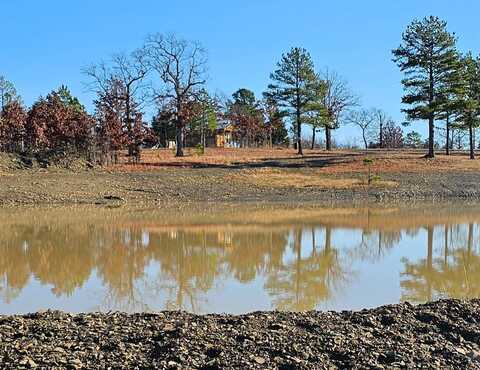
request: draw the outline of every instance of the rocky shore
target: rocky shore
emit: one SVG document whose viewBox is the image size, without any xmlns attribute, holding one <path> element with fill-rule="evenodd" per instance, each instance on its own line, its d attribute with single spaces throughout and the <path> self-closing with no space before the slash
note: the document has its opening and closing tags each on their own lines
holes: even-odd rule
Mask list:
<svg viewBox="0 0 480 370">
<path fill-rule="evenodd" d="M 0 316 L 0 368 L 5 369 L 204 369 L 276 369 L 415 368 L 456 368 L 461 369 L 480 368 L 480 300 L 467 301 L 446 300 L 417 306 L 406 303 L 357 312 L 317 312 L 297 313 L 259 312 L 240 316 L 222 315 L 201 316 L 180 312 L 144 313 L 136 314 L 112 313 L 71 314 L 49 311 L 19 316 Z"/>
</svg>

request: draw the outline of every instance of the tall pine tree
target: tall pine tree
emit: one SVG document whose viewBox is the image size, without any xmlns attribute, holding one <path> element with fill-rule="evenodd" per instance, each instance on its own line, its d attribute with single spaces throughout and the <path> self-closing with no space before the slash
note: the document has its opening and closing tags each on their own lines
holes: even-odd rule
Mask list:
<svg viewBox="0 0 480 370">
<path fill-rule="evenodd" d="M 317 84 L 317 79 L 314 70 L 314 66 L 310 55 L 306 49 L 296 47 L 291 49 L 288 53 L 283 55 L 281 60 L 277 65 L 278 69 L 273 72 L 270 77 L 273 83 L 268 86 L 268 90 L 265 94 L 266 98 L 274 101 L 288 112 L 295 126 L 295 138 L 298 154 L 303 155 L 301 135 L 301 125 L 304 120 L 304 115 L 308 110 L 308 106 L 315 98 L 315 88 Z"/>
<path fill-rule="evenodd" d="M 468 130 L 470 159 L 475 159 L 475 130 L 480 124 L 480 60 L 474 58 L 470 53 L 462 58 L 461 69 L 461 77 L 460 75 L 461 87 L 456 91 L 457 103 L 455 106 L 457 111 L 456 114 L 456 123 L 463 129 Z"/>
<path fill-rule="evenodd" d="M 428 150 L 428 157 L 432 159 L 435 155 L 434 149 L 435 137 L 435 119 L 439 118 L 442 111 L 442 104 L 450 86 L 449 81 L 456 68 L 457 56 L 455 35 L 448 32 L 446 22 L 436 17 L 430 16 L 421 20 L 414 20 L 407 28 L 402 37 L 403 42 L 398 48 L 393 50 L 393 59 L 405 75 L 402 83 L 406 92 L 401 101 L 411 107 L 404 110 L 409 120 L 428 120 L 429 129 Z"/>
</svg>

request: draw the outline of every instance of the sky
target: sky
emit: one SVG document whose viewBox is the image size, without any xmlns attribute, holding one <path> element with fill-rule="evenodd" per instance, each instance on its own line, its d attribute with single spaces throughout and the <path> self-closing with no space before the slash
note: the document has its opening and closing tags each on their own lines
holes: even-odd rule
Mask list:
<svg viewBox="0 0 480 370">
<path fill-rule="evenodd" d="M 152 33 L 174 33 L 181 38 L 198 41 L 207 49 L 209 62 L 208 89 L 228 96 L 240 88 L 250 88 L 259 98 L 269 82 L 269 76 L 282 54 L 294 46 L 304 47 L 309 51 L 318 70 L 327 67 L 339 73 L 349 84 L 352 91 L 360 97 L 363 106 L 383 109 L 400 123 L 405 119 L 401 111 L 401 74 L 391 59 L 391 50 L 400 45 L 402 32 L 413 19 L 431 15 L 439 16 L 447 21 L 449 30 L 458 34 L 460 50 L 472 50 L 476 55 L 479 51 L 480 30 L 477 25 L 480 2 L 475 0 L 405 0 L 401 1 L 385 0 L 315 0 L 232 0 L 228 1 L 212 0 L 155 1 L 151 0 L 70 0 L 16 0 L 3 2 L 0 6 L 0 74 L 13 82 L 27 105 L 31 104 L 39 97 L 64 84 L 91 110 L 94 96 L 86 90 L 83 83 L 89 80 L 81 73 L 82 67 L 107 59 L 115 52 L 129 52 L 141 46 L 146 36 Z M 333 134 L 338 142 L 360 144 L 360 133 L 351 126 L 345 126 Z M 426 135 L 426 124 L 418 121 L 409 127 Z"/>
</svg>

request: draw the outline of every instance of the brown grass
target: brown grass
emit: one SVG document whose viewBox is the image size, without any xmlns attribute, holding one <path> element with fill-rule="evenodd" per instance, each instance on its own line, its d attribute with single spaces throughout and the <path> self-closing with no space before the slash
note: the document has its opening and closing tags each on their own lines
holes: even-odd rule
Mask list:
<svg viewBox="0 0 480 370">
<path fill-rule="evenodd" d="M 323 189 L 342 189 L 363 188 L 367 189 L 369 187 L 367 178 L 363 179 L 347 178 L 337 178 L 323 177 L 321 171 L 312 171 L 308 174 L 288 171 L 277 169 L 266 168 L 264 169 L 259 169 L 244 171 L 240 174 L 232 175 L 237 179 L 242 179 L 247 182 L 257 186 L 274 187 L 282 188 L 282 187 L 305 188 L 313 187 Z M 387 181 L 379 179 L 371 182 L 370 187 L 394 187 L 398 185 L 395 181 Z"/>
<path fill-rule="evenodd" d="M 241 149 L 207 148 L 204 155 L 196 155 L 194 149 L 187 149 L 185 158 L 176 158 L 172 150 L 143 150 L 141 163 L 137 164 L 128 163 L 128 158 L 122 153 L 119 164 L 111 167 L 112 171 L 142 171 L 168 167 L 183 167 L 187 168 L 209 166 L 243 166 L 254 165 L 269 168 L 283 167 L 312 168 L 318 168 L 323 174 L 336 174 L 365 172 L 364 158 L 368 157 L 374 160 L 372 170 L 376 173 L 387 173 L 410 172 L 415 173 L 445 171 L 480 171 L 480 160 L 470 160 L 465 153 L 455 153 L 450 156 L 438 154 L 436 159 L 432 160 L 424 158 L 425 151 L 421 150 L 371 150 L 367 151 L 359 150 L 339 150 L 328 152 L 321 150 L 306 150 L 303 157 L 297 155 L 294 149 L 271 149 L 257 148 Z"/>
</svg>

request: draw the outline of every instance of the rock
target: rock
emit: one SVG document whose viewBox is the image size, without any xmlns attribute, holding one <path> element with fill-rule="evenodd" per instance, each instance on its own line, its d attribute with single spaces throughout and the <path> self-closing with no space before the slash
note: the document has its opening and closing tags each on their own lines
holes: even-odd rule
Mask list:
<svg viewBox="0 0 480 370">
<path fill-rule="evenodd" d="M 402 304 L 358 312 L 305 312 L 301 313 L 275 312 L 258 312 L 240 316 L 224 315 L 210 315 L 200 316 L 183 312 L 166 312 L 159 314 L 96 313 L 69 315 L 55 311 L 19 316 L 0 316 L 0 368 L 46 368 L 55 367 L 71 369 L 94 368 L 225 369 L 264 368 L 295 369 L 323 368 L 327 369 L 346 368 L 471 368 L 480 363 L 480 355 L 476 341 L 480 328 L 480 300 L 463 301 L 449 300 L 415 306 Z M 447 336 L 443 329 L 448 327 L 450 332 Z M 384 317 L 394 317 L 392 321 Z"/>
<path fill-rule="evenodd" d="M 467 353 L 468 357 L 470 357 L 472 360 L 480 362 L 480 351 L 474 350 L 471 351 Z"/>
<path fill-rule="evenodd" d="M 167 333 L 176 331 L 176 329 L 174 325 L 170 324 L 166 324 L 163 328 L 163 331 Z"/>
<path fill-rule="evenodd" d="M 82 368 L 83 364 L 79 359 L 71 359 L 73 360 L 69 360 L 68 364 L 71 368 L 78 369 Z"/>
<path fill-rule="evenodd" d="M 111 195 L 108 195 L 104 196 L 104 199 L 114 201 L 125 201 L 125 199 L 119 196 Z"/>
<path fill-rule="evenodd" d="M 26 365 L 30 368 L 36 368 L 38 366 L 35 361 L 29 358 L 28 359 Z"/>
</svg>

